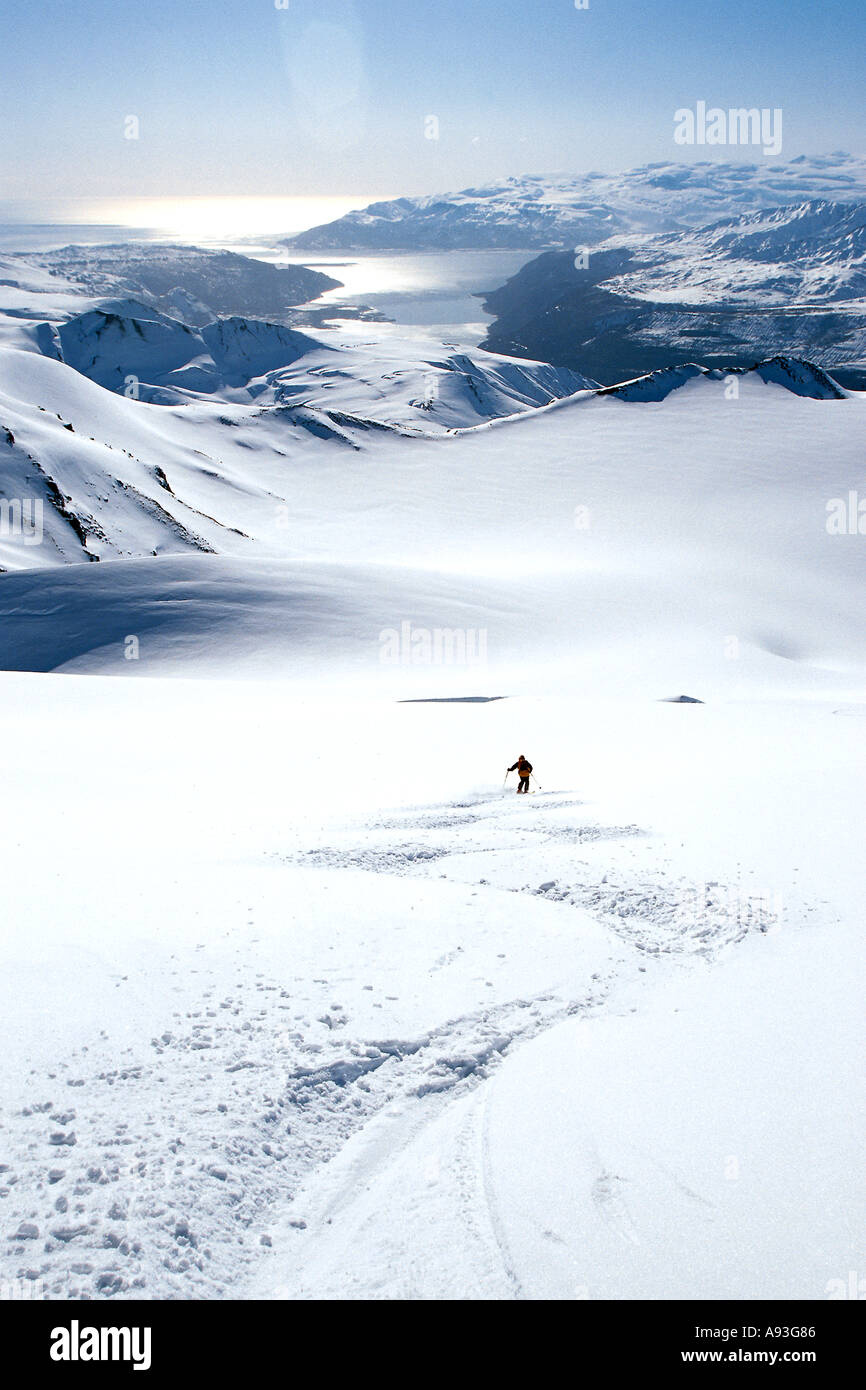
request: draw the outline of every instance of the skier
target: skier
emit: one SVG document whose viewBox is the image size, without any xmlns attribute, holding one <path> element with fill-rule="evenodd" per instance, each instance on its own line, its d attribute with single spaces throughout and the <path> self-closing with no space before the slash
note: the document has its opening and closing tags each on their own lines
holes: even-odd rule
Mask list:
<svg viewBox="0 0 866 1390">
<path fill-rule="evenodd" d="M 529 789 L 529 778 L 532 771 L 532 763 L 531 765 L 522 753 L 516 763 L 506 770 L 509 774 L 512 771 L 517 770 L 519 775 L 519 780 L 517 788 L 517 793 L 528 793 Z"/>
</svg>

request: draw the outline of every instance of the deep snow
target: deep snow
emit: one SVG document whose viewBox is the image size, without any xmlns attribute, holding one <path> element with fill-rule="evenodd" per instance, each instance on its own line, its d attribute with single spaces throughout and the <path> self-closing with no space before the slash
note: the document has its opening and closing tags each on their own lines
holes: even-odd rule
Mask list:
<svg viewBox="0 0 866 1390">
<path fill-rule="evenodd" d="M 863 540 L 858 509 L 866 419 L 860 394 L 811 400 L 774 379 L 687 374 L 657 401 L 580 391 L 533 410 L 548 378 L 484 356 L 479 366 L 363 333 L 260 379 L 261 392 L 164 406 L 114 393 L 38 349 L 37 322 L 82 313 L 80 298 L 33 272 L 23 316 L 0 323 L 0 479 L 5 500 L 35 495 L 47 503 L 41 544 L 13 531 L 1 540 L 0 679 L 4 756 L 0 1102 L 0 1286 L 26 1280 L 50 1297 L 825 1298 L 862 1266 L 862 926 Z M 503 779 L 521 750 L 535 765 L 535 792 L 518 799 Z M 853 523 L 838 535 L 828 525 L 835 498 Z M 278 392 L 317 391 L 312 403 L 287 406 Z"/>
<path fill-rule="evenodd" d="M 289 685 L 7 675 L 0 686 L 9 745 L 3 840 L 15 873 L 7 876 L 2 1007 L 6 1027 L 0 1141 L 4 1278 L 36 1277 L 49 1297 L 821 1297 L 861 1259 L 861 872 L 856 818 L 863 711 L 789 701 L 693 706 L 535 697 L 475 704 L 395 704 L 343 694 L 306 699 Z M 495 770 L 526 745 L 545 790 L 518 800 Z"/>
</svg>

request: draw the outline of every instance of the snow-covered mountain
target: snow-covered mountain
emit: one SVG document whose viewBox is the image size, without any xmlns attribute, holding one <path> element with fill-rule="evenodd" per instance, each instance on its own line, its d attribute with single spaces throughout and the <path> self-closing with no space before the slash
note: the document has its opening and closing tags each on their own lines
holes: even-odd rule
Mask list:
<svg viewBox="0 0 866 1390">
<path fill-rule="evenodd" d="M 783 354 L 807 357 L 852 386 L 866 382 L 866 203 L 809 202 L 747 214 L 692 231 L 648 237 L 614 237 L 584 258 L 569 252 L 544 252 L 485 300 L 485 308 L 498 316 L 484 344 L 489 350 L 537 357 L 585 371 L 609 384 L 695 356 L 703 362 L 747 365 L 762 357 Z"/>
<path fill-rule="evenodd" d="M 230 251 L 211 251 L 191 246 L 132 242 L 112 245 L 74 245 L 51 251 L 19 253 L 6 259 L 15 278 L 28 274 L 26 267 L 39 267 L 71 283 L 90 296 L 120 300 L 135 299 L 193 326 L 202 326 L 219 316 L 262 317 L 283 322 L 293 309 L 340 285 L 339 280 L 301 265 L 278 266 Z"/>
<path fill-rule="evenodd" d="M 89 343 L 78 364 L 14 348 L 0 350 L 0 496 L 39 507 L 40 535 L 38 543 L 23 529 L 0 536 L 0 567 L 35 570 L 61 563 L 201 551 L 248 557 L 279 542 L 278 518 L 295 496 L 297 466 L 321 468 L 334 457 L 338 475 L 349 456 L 381 461 L 382 440 L 391 438 L 401 458 L 410 441 L 519 420 L 522 413 L 585 403 L 611 393 L 623 401 L 660 401 L 696 380 L 727 384 L 731 374 L 694 365 L 658 372 L 606 391 L 566 370 L 479 354 L 418 357 L 420 345 L 392 339 L 385 346 L 326 346 L 282 328 L 284 355 L 298 358 L 232 390 L 224 377 L 240 370 L 234 338 L 249 334 L 227 319 L 200 334 L 173 325 L 182 345 L 191 337 L 200 348 L 206 336 L 213 351 L 169 372 L 143 377 L 138 398 L 111 386 L 121 376 L 111 345 L 129 351 L 122 325 L 138 324 L 131 337 L 143 356 L 137 364 L 144 373 L 150 351 L 158 368 L 166 365 L 165 327 L 150 320 L 124 320 L 89 311 L 103 341 L 103 355 L 95 360 Z M 812 400 L 843 400 L 848 393 L 811 364 L 778 358 L 736 375 L 744 382 L 770 383 Z M 73 346 L 80 348 L 80 322 L 70 320 Z M 221 390 L 207 375 L 219 372 Z"/>
<path fill-rule="evenodd" d="M 842 388 L 832 377 L 813 364 L 800 360 L 778 356 L 748 368 L 734 367 L 715 369 L 691 363 L 657 370 L 626 382 L 597 390 L 594 394 L 601 397 L 610 396 L 625 401 L 649 403 L 663 401 L 673 392 L 695 381 L 712 381 L 724 383 L 725 387 L 736 386 L 738 392 L 740 382 L 754 378 L 762 382 L 780 385 L 796 395 L 815 400 L 840 400 L 850 398 L 851 393 Z"/>
<path fill-rule="evenodd" d="M 359 413 L 380 423 L 456 427 L 538 406 L 592 384 L 586 377 L 547 364 L 503 360 L 481 350 L 472 354 L 430 351 L 429 345 L 399 338 L 375 338 L 367 344 L 337 343 L 276 324 L 238 316 L 221 319 L 196 330 L 133 301 L 105 303 L 57 325 L 39 324 L 36 339 L 45 355 L 57 358 L 108 389 L 163 404 L 182 404 L 198 395 L 217 396 L 225 400 L 256 400 L 258 404 L 301 404 Z"/>
<path fill-rule="evenodd" d="M 111 390 L 142 400 L 176 405 L 203 396 L 276 405 L 299 401 L 364 414 L 380 422 L 450 426 L 464 425 L 547 402 L 590 383 L 577 374 L 541 363 L 503 361 L 480 350 L 471 356 L 430 343 L 381 332 L 373 321 L 356 331 L 349 322 L 340 334 L 326 328 L 309 335 L 281 322 L 240 314 L 221 316 L 194 327 L 178 311 L 163 313 L 148 301 L 106 298 L 86 292 L 78 283 L 22 258 L 0 259 L 0 344 L 52 357 Z"/>
<path fill-rule="evenodd" d="M 333 539 L 324 495 L 300 501 L 310 470 L 340 497 L 361 467 L 364 493 L 371 486 L 366 472 L 373 466 L 383 487 L 386 461 L 401 471 L 424 441 L 518 426 L 524 416 L 566 411 L 577 431 L 592 403 L 610 397 L 625 402 L 660 402 L 698 387 L 722 395 L 759 390 L 814 401 L 844 401 L 850 395 L 817 366 L 781 356 L 746 370 L 688 365 L 656 372 L 605 390 L 567 371 L 480 354 L 418 357 L 420 345 L 393 338 L 382 344 L 326 346 L 280 328 L 297 360 L 234 388 L 205 391 L 142 384 L 140 398 L 110 387 L 119 370 L 110 351 L 124 322 L 138 323 L 131 339 L 165 366 L 165 342 L 146 338 L 149 320 L 107 321 L 100 311 L 89 311 L 104 339 L 104 356 L 78 363 L 88 374 L 50 354 L 0 348 L 0 496 L 28 500 L 28 518 L 36 506 L 41 520 L 38 541 L 23 526 L 0 535 L 0 564 L 4 569 L 37 571 L 63 563 L 206 552 L 252 561 L 259 552 L 281 551 L 290 508 L 309 520 L 292 525 L 293 553 L 341 556 L 345 545 Z M 211 344 L 211 372 L 222 349 L 230 353 L 240 328 L 227 319 L 198 334 L 174 325 L 181 339 Z M 7 616 L 5 662 L 15 661 L 15 623 Z M 207 370 L 201 357 L 196 365 L 174 370 L 175 383 Z M 79 347 L 80 322 L 72 319 L 73 343 Z M 519 453 L 522 435 L 513 435 Z"/>
<path fill-rule="evenodd" d="M 273 544 L 278 508 L 291 506 L 297 466 L 318 468 L 331 457 L 378 458 L 382 439 L 391 438 L 401 455 L 413 438 L 470 429 L 569 401 L 581 408 L 594 397 L 597 383 L 566 368 L 476 351 L 469 355 L 365 327 L 361 335 L 308 334 L 255 319 L 232 316 L 195 329 L 142 303 L 89 300 L 41 269 L 27 268 L 21 281 L 0 287 L 0 294 L 14 297 L 14 312 L 0 318 L 0 410 L 0 491 L 6 499 L 27 499 L 41 510 L 41 543 L 22 532 L 0 536 L 0 565 L 7 569 L 40 569 L 62 563 L 208 551 L 241 558 Z M 784 356 L 739 376 L 786 387 L 793 395 L 841 400 L 847 394 L 823 370 Z M 678 366 L 615 387 L 622 401 L 661 401 L 696 378 L 718 383 L 730 370 Z"/>
<path fill-rule="evenodd" d="M 692 231 L 657 237 L 635 247 L 632 259 L 634 266 L 608 282 L 614 291 L 657 302 L 708 304 L 762 304 L 768 306 L 814 306 L 866 302 L 866 201 L 843 203 L 815 200 L 742 215 Z"/>
<path fill-rule="evenodd" d="M 272 531 L 276 509 L 289 498 L 284 461 L 359 452 L 372 433 L 436 434 L 548 404 L 595 384 L 567 369 L 497 357 L 479 350 L 473 356 L 363 328 L 360 337 L 304 334 L 280 324 L 242 316 L 224 317 L 196 329 L 140 301 L 92 299 L 58 275 L 16 258 L 6 260 L 0 298 L 0 442 L 0 497 L 39 511 L 41 540 L 35 547 L 16 512 L 0 534 L 0 567 L 38 568 L 59 563 L 191 551 L 246 552 L 253 540 Z"/>
<path fill-rule="evenodd" d="M 617 174 L 590 173 L 573 176 L 521 176 L 479 188 L 378 203 L 287 239 L 286 244 L 298 252 L 336 249 L 401 250 L 508 247 L 549 248 L 595 244 L 615 234 L 629 232 L 655 233 L 692 227 L 760 209 L 810 200 L 851 201 L 866 199 L 866 160 L 841 152 L 823 156 L 800 156 L 790 161 L 755 164 L 721 162 L 655 163 Z"/>
<path fill-rule="evenodd" d="M 139 369 L 165 367 L 177 345 L 153 319 L 115 320 L 95 310 L 88 317 L 102 338 L 103 354 L 94 359 L 91 339 L 77 357 L 79 365 L 16 349 L 0 349 L 0 497 L 36 501 L 44 518 L 42 543 L 35 549 L 23 534 L 0 534 L 0 567 L 33 568 L 64 562 L 196 550 L 248 553 L 252 537 L 271 538 L 279 509 L 291 500 L 292 461 L 306 464 L 369 449 L 371 435 L 391 434 L 399 439 L 440 433 L 548 404 L 589 386 L 582 377 L 541 364 L 511 362 L 485 354 L 418 358 L 428 344 L 389 343 L 387 352 L 325 346 L 274 326 L 225 320 L 205 330 L 211 350 L 188 366 L 151 373 L 154 388 L 143 374 L 138 398 L 113 387 L 131 363 L 126 329 L 133 323 L 132 344 L 140 350 Z M 260 328 L 268 352 L 296 365 L 278 367 L 233 391 L 225 380 L 250 370 L 234 340 L 254 336 Z M 178 341 L 201 347 L 203 338 L 175 324 Z M 72 320 L 73 345 L 80 350 L 80 322 Z M 278 348 L 266 329 L 292 340 Z M 126 360 L 120 368 L 111 347 L 119 347 Z M 213 390 L 218 371 L 222 391 Z"/>
<path fill-rule="evenodd" d="M 227 387 L 243 387 L 252 378 L 293 362 L 307 352 L 319 350 L 320 344 L 310 337 L 280 325 L 238 316 L 211 322 L 198 330 L 135 301 L 107 302 L 50 328 L 51 340 L 42 332 L 42 349 L 108 389 L 147 398 L 172 399 L 171 392 L 153 393 L 154 386 L 209 394 Z"/>
</svg>

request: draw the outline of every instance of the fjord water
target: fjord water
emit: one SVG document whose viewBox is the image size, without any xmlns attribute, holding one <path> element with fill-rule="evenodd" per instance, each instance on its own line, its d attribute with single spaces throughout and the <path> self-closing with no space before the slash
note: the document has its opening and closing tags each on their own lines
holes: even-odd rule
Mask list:
<svg viewBox="0 0 866 1390">
<path fill-rule="evenodd" d="M 410 326 L 424 336 L 451 337 L 463 345 L 476 345 L 485 335 L 492 318 L 481 310 L 482 294 L 499 286 L 538 253 L 530 249 L 405 252 L 330 251 L 308 254 L 288 252 L 282 240 L 312 226 L 331 221 L 376 199 L 376 194 L 358 197 L 170 198 L 0 200 L 0 253 L 53 250 L 70 244 L 107 245 L 127 241 L 197 245 L 212 250 L 230 250 L 275 264 L 304 263 L 342 282 L 316 302 L 327 306 L 361 302 L 375 309 L 400 326 Z"/>
</svg>

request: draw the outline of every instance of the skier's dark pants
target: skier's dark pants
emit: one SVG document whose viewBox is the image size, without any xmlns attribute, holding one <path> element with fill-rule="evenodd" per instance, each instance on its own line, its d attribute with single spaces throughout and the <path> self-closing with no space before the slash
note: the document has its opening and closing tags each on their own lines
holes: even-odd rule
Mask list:
<svg viewBox="0 0 866 1390">
<path fill-rule="evenodd" d="M 528 794 L 529 788 L 529 776 L 520 778 L 517 790 L 518 793 L 523 792 Z"/>
</svg>

